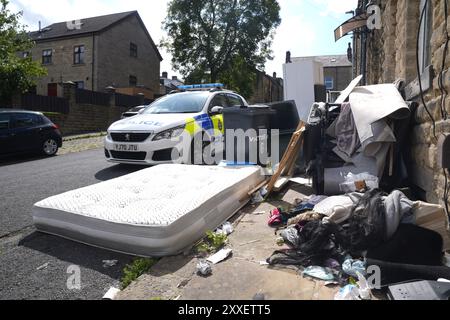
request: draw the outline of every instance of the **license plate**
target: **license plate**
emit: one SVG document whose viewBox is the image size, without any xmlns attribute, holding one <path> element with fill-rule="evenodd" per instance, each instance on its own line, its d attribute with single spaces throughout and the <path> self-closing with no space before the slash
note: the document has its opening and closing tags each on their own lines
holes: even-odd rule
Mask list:
<svg viewBox="0 0 450 320">
<path fill-rule="evenodd" d="M 139 151 L 139 147 L 138 145 L 122 144 L 116 144 L 115 143 L 114 148 L 116 151 L 131 152 L 137 152 Z"/>
</svg>

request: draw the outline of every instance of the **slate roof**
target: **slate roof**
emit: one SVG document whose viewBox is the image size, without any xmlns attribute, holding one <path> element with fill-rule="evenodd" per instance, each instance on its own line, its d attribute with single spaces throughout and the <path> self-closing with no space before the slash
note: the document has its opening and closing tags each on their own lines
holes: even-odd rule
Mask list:
<svg viewBox="0 0 450 320">
<path fill-rule="evenodd" d="M 323 64 L 324 67 L 350 67 L 353 65 L 352 64 L 348 59 L 347 55 L 323 55 L 325 56 L 321 56 L 299 57 L 295 57 L 291 59 L 293 63 L 300 61 L 313 59 Z"/>
<path fill-rule="evenodd" d="M 40 41 L 52 40 L 61 38 L 82 36 L 88 34 L 100 33 L 107 30 L 122 21 L 132 16 L 136 16 L 146 33 L 152 45 L 156 51 L 161 61 L 163 61 L 159 51 L 147 30 L 137 11 L 128 11 L 130 12 L 125 12 L 94 17 L 82 19 L 80 19 L 81 24 L 81 28 L 68 28 L 68 22 L 60 22 L 52 24 L 41 29 L 41 31 L 34 31 L 29 33 L 30 37 L 35 41 L 39 42 Z"/>
</svg>

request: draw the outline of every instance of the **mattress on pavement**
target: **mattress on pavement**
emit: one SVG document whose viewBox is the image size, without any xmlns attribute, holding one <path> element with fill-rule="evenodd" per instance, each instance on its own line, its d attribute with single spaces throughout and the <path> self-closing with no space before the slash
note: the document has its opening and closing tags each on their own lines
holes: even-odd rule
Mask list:
<svg viewBox="0 0 450 320">
<path fill-rule="evenodd" d="M 90 245 L 125 253 L 141 256 L 165 256 L 179 253 L 203 237 L 206 231 L 215 229 L 232 216 L 247 203 L 241 200 L 246 197 L 247 193 L 264 180 L 259 167 L 251 167 L 231 168 L 215 166 L 194 166 L 170 164 L 153 167 L 111 180 L 48 198 L 35 204 L 33 208 L 34 224 L 39 231 L 59 236 Z"/>
</svg>

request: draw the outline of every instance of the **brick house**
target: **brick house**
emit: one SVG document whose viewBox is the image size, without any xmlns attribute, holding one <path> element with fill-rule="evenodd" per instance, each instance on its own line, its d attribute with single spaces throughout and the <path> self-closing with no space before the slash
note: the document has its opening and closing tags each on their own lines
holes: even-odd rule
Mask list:
<svg viewBox="0 0 450 320">
<path fill-rule="evenodd" d="M 23 55 L 32 55 L 33 59 L 41 62 L 48 70 L 48 75 L 39 80 L 36 89 L 36 94 L 53 96 L 61 95 L 62 87 L 57 85 L 68 81 L 75 82 L 79 88 L 97 91 L 103 91 L 110 86 L 123 89 L 140 87 L 145 91 L 146 96 L 159 92 L 159 79 L 161 56 L 158 49 L 147 30 L 137 11 L 132 11 L 66 22 L 56 23 L 36 31 L 30 33 L 30 37 L 35 41 L 36 45 L 31 52 L 24 52 Z"/>
<path fill-rule="evenodd" d="M 414 125 L 410 138 L 411 158 L 408 166 L 411 182 L 418 187 L 419 194 L 426 200 L 436 203 L 443 203 L 445 180 L 444 172 L 437 160 L 438 148 L 437 140 L 444 134 L 450 134 L 450 121 L 446 114 L 450 112 L 450 100 L 445 91 L 450 92 L 450 58 L 449 51 L 445 49 L 450 31 L 450 24 L 446 24 L 445 17 L 450 18 L 449 13 L 445 11 L 445 0 L 379 0 L 373 1 L 359 0 L 355 16 L 364 16 L 368 4 L 378 5 L 380 9 L 381 28 L 370 30 L 365 26 L 354 30 L 353 37 L 353 51 L 355 73 L 364 75 L 363 83 L 369 84 L 390 83 L 402 78 L 406 85 L 405 89 L 406 99 L 418 102 L 419 106 L 413 116 Z M 420 75 L 426 108 L 422 102 L 418 81 Z M 422 23 L 419 34 L 419 23 L 421 19 Z M 439 79 L 442 75 L 442 88 Z M 417 60 L 419 64 L 419 73 L 417 69 Z M 429 111 L 433 119 L 429 115 Z"/>
</svg>

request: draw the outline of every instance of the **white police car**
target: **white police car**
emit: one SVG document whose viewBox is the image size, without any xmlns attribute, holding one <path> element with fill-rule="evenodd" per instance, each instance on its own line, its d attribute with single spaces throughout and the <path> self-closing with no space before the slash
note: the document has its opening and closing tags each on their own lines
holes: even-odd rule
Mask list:
<svg viewBox="0 0 450 320">
<path fill-rule="evenodd" d="M 105 156 L 109 162 L 131 164 L 147 164 L 151 165 L 175 162 L 174 155 L 178 152 L 184 163 L 192 163 L 195 156 L 191 153 L 195 150 L 202 152 L 205 145 L 215 143 L 223 146 L 224 127 L 222 109 L 234 106 L 249 106 L 244 98 L 234 92 L 223 89 L 223 84 L 204 84 L 202 85 L 180 86 L 178 92 L 167 95 L 157 100 L 142 111 L 136 116 L 118 121 L 111 125 L 108 130 L 108 134 L 105 140 Z M 177 149 L 180 144 L 179 138 L 183 137 L 190 136 L 189 147 L 190 158 Z M 201 135 L 201 139 L 196 138 Z"/>
</svg>

